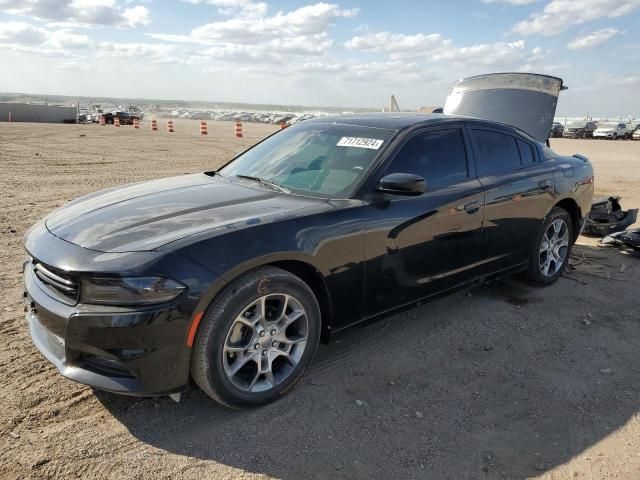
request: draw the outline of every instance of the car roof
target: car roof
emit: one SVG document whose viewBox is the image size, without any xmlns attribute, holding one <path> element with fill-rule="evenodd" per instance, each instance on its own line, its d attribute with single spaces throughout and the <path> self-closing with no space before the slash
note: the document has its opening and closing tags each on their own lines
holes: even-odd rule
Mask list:
<svg viewBox="0 0 640 480">
<path fill-rule="evenodd" d="M 444 122 L 461 119 L 464 117 L 442 114 L 430 114 L 414 112 L 389 112 L 385 113 L 373 113 L 351 114 L 334 115 L 325 117 L 318 117 L 305 121 L 308 123 L 333 123 L 357 126 L 380 128 L 395 130 L 400 130 L 404 128 L 421 124 L 426 123 Z"/>
<path fill-rule="evenodd" d="M 452 123 L 462 121 L 488 126 L 496 126 L 516 132 L 534 141 L 537 141 L 526 133 L 514 126 L 495 121 L 472 117 L 435 113 L 401 112 L 382 112 L 378 113 L 347 114 L 318 117 L 304 121 L 307 125 L 311 123 L 325 124 L 329 123 L 356 126 L 388 129 L 389 130 L 400 131 L 412 127 L 424 125 L 432 125 Z"/>
</svg>

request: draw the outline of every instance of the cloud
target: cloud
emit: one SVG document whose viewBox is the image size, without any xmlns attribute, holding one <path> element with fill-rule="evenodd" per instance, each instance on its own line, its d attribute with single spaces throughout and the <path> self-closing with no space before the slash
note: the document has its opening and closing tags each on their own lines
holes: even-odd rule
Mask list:
<svg viewBox="0 0 640 480">
<path fill-rule="evenodd" d="M 176 34 L 148 33 L 150 37 L 164 42 L 181 43 L 208 46 L 201 55 L 218 60 L 254 63 L 287 63 L 292 55 L 313 57 L 325 55 L 334 44 L 327 31 L 338 19 L 354 17 L 360 11 L 356 9 L 342 9 L 337 4 L 319 3 L 302 7 L 288 12 L 280 11 L 272 15 L 266 15 L 266 9 L 254 8 L 258 4 L 248 0 L 187 0 L 191 3 L 204 3 L 236 9 L 237 13 L 233 18 L 203 25 L 193 29 L 189 34 Z"/>
<path fill-rule="evenodd" d="M 50 55 L 54 53 L 65 54 L 64 50 L 73 50 L 90 46 L 91 42 L 88 36 L 76 34 L 65 29 L 52 31 L 23 22 L 6 22 L 0 24 L 0 44 L 14 51 L 23 51 L 26 53 L 38 53 L 41 51 L 45 54 Z"/>
<path fill-rule="evenodd" d="M 0 0 L 0 11 L 14 15 L 26 16 L 42 20 L 87 25 L 98 25 L 131 28 L 148 25 L 150 21 L 150 13 L 148 8 L 140 5 L 127 8 L 122 7 L 116 0 Z"/>
<path fill-rule="evenodd" d="M 595 31 L 584 36 L 578 37 L 574 39 L 568 44 L 568 48 L 574 50 L 592 48 L 601 45 L 622 32 L 614 28 L 608 28 L 596 31 Z"/>
<path fill-rule="evenodd" d="M 581 24 L 601 18 L 615 18 L 629 14 L 640 7 L 640 0 L 551 0 L 542 11 L 533 13 L 528 19 L 520 22 L 513 26 L 512 32 L 524 35 L 536 34 L 549 35 L 559 34 L 572 26 Z"/>
<path fill-rule="evenodd" d="M 458 47 L 454 45 L 452 40 L 448 39 L 437 33 L 408 35 L 388 32 L 383 31 L 356 36 L 345 43 L 345 48 L 370 52 L 385 52 L 390 54 L 391 60 L 408 59 L 424 59 L 431 62 L 452 63 L 459 65 L 491 66 L 508 65 L 515 65 L 520 62 L 534 60 L 540 58 L 544 53 L 540 47 L 528 50 L 523 40 L 512 42 L 500 42 L 485 44 L 476 44 Z"/>
<path fill-rule="evenodd" d="M 444 40 L 440 34 L 421 34 L 410 35 L 400 34 L 383 31 L 354 37 L 345 43 L 345 48 L 374 52 L 405 53 L 424 54 L 430 49 L 439 48 L 443 48 L 450 44 L 450 40 Z"/>
<path fill-rule="evenodd" d="M 540 1 L 538 0 L 482 0 L 484 4 L 485 3 L 500 3 L 519 6 L 522 5 L 526 5 Z"/>
<path fill-rule="evenodd" d="M 500 42 L 489 44 L 476 44 L 469 46 L 443 49 L 441 52 L 434 54 L 430 59 L 434 61 L 448 61 L 463 65 L 490 66 L 509 65 L 513 65 L 526 60 L 537 57 L 541 54 L 541 49 L 538 47 L 529 52 L 527 49 L 523 40 L 512 42 Z"/>
<path fill-rule="evenodd" d="M 7 43 L 12 43 L 26 45 L 39 45 L 44 43 L 47 39 L 49 34 L 47 30 L 21 22 L 8 22 L 4 23 L 0 23 L 0 42 Z"/>
<path fill-rule="evenodd" d="M 59 30 L 54 32 L 50 35 L 49 40 L 54 47 L 62 49 L 75 49 L 86 48 L 91 45 L 91 40 L 87 35 L 81 34 L 75 34 L 67 30 Z"/>
<path fill-rule="evenodd" d="M 206 4 L 219 7 L 218 12 L 224 15 L 231 15 L 239 11 L 248 16 L 262 16 L 266 15 L 268 6 L 263 2 L 255 2 L 252 0 L 181 0 L 184 2 L 194 4 Z"/>
<path fill-rule="evenodd" d="M 34 26 L 30 24 L 22 22 L 5 22 L 0 24 L 0 50 L 35 55 L 42 57 L 72 57 L 75 55 L 68 50 L 73 50 L 89 44 L 89 39 L 83 35 L 76 35 L 64 30 L 52 32 L 44 28 Z"/>
<path fill-rule="evenodd" d="M 615 85 L 625 87 L 640 86 L 640 75 L 631 75 L 627 76 L 621 75 L 616 75 L 604 74 L 599 76 L 598 81 L 599 84 L 606 87 L 610 87 L 611 85 Z"/>
<path fill-rule="evenodd" d="M 122 13 L 122 21 L 121 26 L 125 26 L 131 28 L 135 28 L 139 26 L 146 26 L 151 23 L 149 10 L 145 7 L 141 6 L 137 6 L 130 8 L 126 8 Z"/>
<path fill-rule="evenodd" d="M 247 41 L 258 43 L 273 38 L 284 38 L 318 34 L 323 32 L 339 18 L 343 17 L 347 18 L 357 15 L 358 9 L 345 10 L 341 9 L 336 4 L 319 3 L 302 7 L 287 13 L 279 12 L 272 16 L 263 16 L 258 18 L 241 15 L 229 20 L 207 24 L 192 30 L 191 36 L 200 40 Z"/>
</svg>

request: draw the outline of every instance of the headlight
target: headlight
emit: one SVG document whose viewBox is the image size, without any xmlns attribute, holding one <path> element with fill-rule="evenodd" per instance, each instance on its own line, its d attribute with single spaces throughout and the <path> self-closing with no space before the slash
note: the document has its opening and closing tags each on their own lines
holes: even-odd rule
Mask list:
<svg viewBox="0 0 640 480">
<path fill-rule="evenodd" d="M 173 280 L 161 277 L 125 277 L 121 278 L 91 278 L 82 281 L 81 302 L 89 304 L 118 305 L 148 305 L 168 302 L 175 299 L 187 288 L 183 285 Z"/>
</svg>

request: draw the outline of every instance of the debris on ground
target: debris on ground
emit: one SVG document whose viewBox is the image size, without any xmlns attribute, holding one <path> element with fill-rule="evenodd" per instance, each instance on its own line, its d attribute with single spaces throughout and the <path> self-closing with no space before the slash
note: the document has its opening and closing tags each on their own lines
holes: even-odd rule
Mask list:
<svg viewBox="0 0 640 480">
<path fill-rule="evenodd" d="M 640 251 L 640 227 L 635 229 L 630 229 L 608 235 L 601 240 L 602 245 L 623 246 L 629 247 L 638 252 Z M 626 266 L 622 264 L 620 271 L 622 272 L 625 270 Z"/>
<path fill-rule="evenodd" d="M 611 263 L 608 257 L 599 255 L 593 250 L 584 249 L 582 246 L 576 245 L 572 251 L 569 261 L 565 270 L 564 277 L 586 284 L 579 279 L 575 278 L 574 274 L 616 281 L 627 281 L 629 276 L 626 268 L 621 268 L 619 263 Z"/>
<path fill-rule="evenodd" d="M 624 230 L 635 223 L 638 215 L 638 209 L 631 209 L 623 211 L 620 204 L 621 197 L 616 196 L 605 198 L 596 198 L 592 203 L 591 209 L 586 219 L 584 229 L 584 233 L 591 235 L 603 237 L 612 233 L 619 232 Z"/>
</svg>

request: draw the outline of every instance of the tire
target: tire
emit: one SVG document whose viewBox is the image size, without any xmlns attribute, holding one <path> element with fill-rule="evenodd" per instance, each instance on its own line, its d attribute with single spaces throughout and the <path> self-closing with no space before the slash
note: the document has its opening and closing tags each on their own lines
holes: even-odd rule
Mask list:
<svg viewBox="0 0 640 480">
<path fill-rule="evenodd" d="M 617 135 L 615 132 L 612 136 L 612 140 L 616 140 L 617 139 Z"/>
<path fill-rule="evenodd" d="M 542 227 L 536 238 L 531 252 L 529 264 L 526 274 L 527 279 L 533 283 L 540 286 L 546 286 L 555 282 L 560 276 L 566 267 L 571 253 L 571 249 L 574 242 L 574 233 L 573 222 L 568 212 L 560 207 L 554 207 L 548 215 L 544 222 Z M 546 239 L 546 245 L 553 249 L 549 244 L 549 240 L 553 240 L 549 235 L 558 230 L 550 230 L 555 228 L 557 224 L 562 224 L 558 239 L 563 241 L 558 243 L 554 240 L 554 244 L 559 246 L 565 243 L 564 247 L 559 247 L 550 258 L 549 249 L 543 254 L 543 243 Z M 548 259 L 549 265 L 545 273 L 545 268 Z M 559 262 L 557 258 L 562 259 Z"/>
<path fill-rule="evenodd" d="M 586 134 L 583 130 L 583 133 L 582 131 L 579 137 L 580 139 L 584 139 L 586 138 Z"/>
<path fill-rule="evenodd" d="M 313 291 L 298 277 L 284 270 L 273 267 L 261 268 L 234 281 L 214 300 L 205 313 L 193 346 L 191 366 L 192 378 L 205 393 L 223 405 L 233 408 L 244 408 L 260 406 L 276 400 L 285 394 L 298 382 L 317 351 L 320 335 L 320 309 Z M 286 326 L 286 322 L 295 317 L 299 318 Z M 237 354 L 229 349 L 240 350 Z"/>
</svg>

